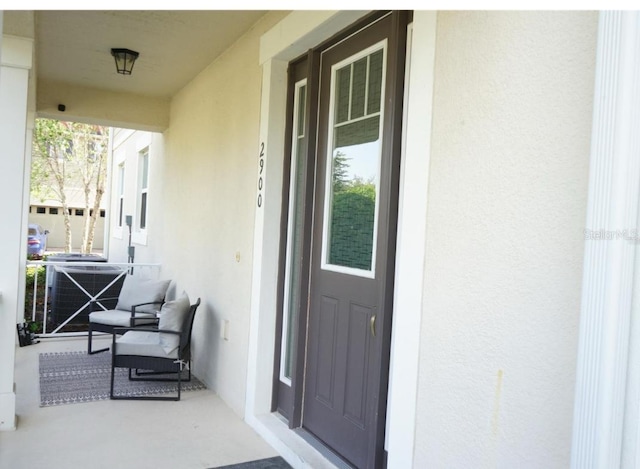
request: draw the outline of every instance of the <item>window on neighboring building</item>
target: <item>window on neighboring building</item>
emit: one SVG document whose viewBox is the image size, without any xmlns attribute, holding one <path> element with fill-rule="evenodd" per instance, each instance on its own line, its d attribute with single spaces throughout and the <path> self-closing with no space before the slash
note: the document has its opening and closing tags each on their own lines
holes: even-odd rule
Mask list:
<svg viewBox="0 0 640 469">
<path fill-rule="evenodd" d="M 78 216 L 84 216 L 84 209 L 75 209 L 75 215 Z"/>
<path fill-rule="evenodd" d="M 148 147 L 139 153 L 139 198 L 138 215 L 139 229 L 142 230 L 146 229 L 147 217 L 148 187 L 149 161 L 149 152 Z"/>
<path fill-rule="evenodd" d="M 124 218 L 124 186 L 125 188 L 124 182 L 125 170 L 124 163 L 121 163 L 118 167 L 118 198 L 119 196 L 118 203 L 118 226 L 121 227 L 123 226 Z"/>
<path fill-rule="evenodd" d="M 105 218 L 106 214 L 106 211 L 104 210 L 100 210 L 100 216 L 101 218 Z"/>
<path fill-rule="evenodd" d="M 50 208 L 49 209 L 49 214 L 52 215 L 57 215 L 58 213 L 58 208 L 52 207 Z"/>
<path fill-rule="evenodd" d="M 44 207 L 37 207 L 36 212 L 36 213 L 41 214 L 45 214 L 46 212 L 46 208 Z"/>
</svg>

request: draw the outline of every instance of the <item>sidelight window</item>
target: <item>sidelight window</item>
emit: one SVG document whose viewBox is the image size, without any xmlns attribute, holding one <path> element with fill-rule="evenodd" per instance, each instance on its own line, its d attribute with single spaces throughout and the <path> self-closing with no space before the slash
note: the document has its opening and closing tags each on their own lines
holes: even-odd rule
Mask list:
<svg viewBox="0 0 640 469">
<path fill-rule="evenodd" d="M 286 262 L 284 289 L 280 380 L 290 386 L 293 369 L 294 341 L 295 325 L 300 297 L 301 264 L 297 261 L 301 256 L 303 251 L 304 213 L 304 196 L 302 192 L 304 188 L 303 179 L 305 175 L 304 166 L 305 112 L 307 87 L 306 79 L 295 83 L 294 102 L 294 116 L 292 138 L 292 155 L 290 173 L 289 201 L 287 235 Z"/>
</svg>

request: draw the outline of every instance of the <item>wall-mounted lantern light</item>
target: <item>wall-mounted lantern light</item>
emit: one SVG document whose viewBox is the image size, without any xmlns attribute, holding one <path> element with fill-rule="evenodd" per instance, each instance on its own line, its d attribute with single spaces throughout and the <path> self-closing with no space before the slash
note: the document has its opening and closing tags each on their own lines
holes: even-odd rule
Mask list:
<svg viewBox="0 0 640 469">
<path fill-rule="evenodd" d="M 127 75 L 131 75 L 134 64 L 140 53 L 128 49 L 118 48 L 112 48 L 111 53 L 115 60 L 116 67 L 119 74 Z"/>
</svg>

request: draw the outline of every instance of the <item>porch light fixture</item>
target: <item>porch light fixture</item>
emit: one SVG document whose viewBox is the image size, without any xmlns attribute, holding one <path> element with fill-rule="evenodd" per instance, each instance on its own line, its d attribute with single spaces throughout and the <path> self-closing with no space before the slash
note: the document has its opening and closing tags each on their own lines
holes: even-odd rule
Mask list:
<svg viewBox="0 0 640 469">
<path fill-rule="evenodd" d="M 116 67 L 119 74 L 127 75 L 131 75 L 134 64 L 140 53 L 128 49 L 118 48 L 112 48 L 111 53 L 115 60 Z"/>
</svg>

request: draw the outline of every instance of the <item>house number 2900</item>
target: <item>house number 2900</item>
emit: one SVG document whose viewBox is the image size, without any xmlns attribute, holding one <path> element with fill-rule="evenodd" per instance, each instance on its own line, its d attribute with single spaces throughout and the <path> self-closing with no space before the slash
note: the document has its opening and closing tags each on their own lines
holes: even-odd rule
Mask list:
<svg viewBox="0 0 640 469">
<path fill-rule="evenodd" d="M 257 206 L 260 207 L 262 206 L 262 191 L 264 182 L 263 178 L 264 164 L 264 142 L 262 142 L 260 146 L 259 161 L 259 172 L 258 187 Z"/>
</svg>

